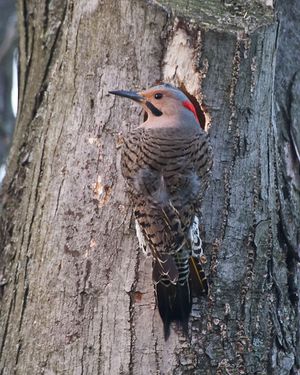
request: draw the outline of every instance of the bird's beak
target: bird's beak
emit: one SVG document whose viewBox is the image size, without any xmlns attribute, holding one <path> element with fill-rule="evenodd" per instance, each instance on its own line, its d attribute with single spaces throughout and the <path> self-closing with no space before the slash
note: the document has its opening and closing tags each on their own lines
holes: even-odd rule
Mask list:
<svg viewBox="0 0 300 375">
<path fill-rule="evenodd" d="M 140 103 L 145 101 L 145 97 L 144 97 L 138 93 L 134 91 L 118 90 L 114 91 L 109 91 L 110 94 L 116 95 L 132 99 L 133 100 Z"/>
</svg>

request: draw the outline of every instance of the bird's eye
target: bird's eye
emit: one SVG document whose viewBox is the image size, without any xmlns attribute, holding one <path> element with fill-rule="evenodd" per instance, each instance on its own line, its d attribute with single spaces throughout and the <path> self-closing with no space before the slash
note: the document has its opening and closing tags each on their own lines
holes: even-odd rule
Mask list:
<svg viewBox="0 0 300 375">
<path fill-rule="evenodd" d="M 155 99 L 161 99 L 163 96 L 163 94 L 161 93 L 157 93 L 154 95 Z"/>
</svg>

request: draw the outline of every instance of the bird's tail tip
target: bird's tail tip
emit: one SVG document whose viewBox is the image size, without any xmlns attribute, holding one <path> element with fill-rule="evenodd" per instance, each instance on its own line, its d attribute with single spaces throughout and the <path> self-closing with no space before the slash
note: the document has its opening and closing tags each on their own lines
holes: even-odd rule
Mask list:
<svg viewBox="0 0 300 375">
<path fill-rule="evenodd" d="M 181 330 L 181 331 L 187 339 L 189 337 L 188 326 L 188 318 L 183 319 L 185 320 L 179 320 L 174 322 L 177 324 L 177 328 Z M 164 338 L 166 342 L 169 339 L 171 331 L 170 328 L 172 322 L 170 321 L 165 321 L 163 322 L 164 330 Z"/>
<path fill-rule="evenodd" d="M 166 283 L 160 282 L 156 284 L 156 295 L 159 312 L 164 325 L 164 337 L 167 342 L 170 335 L 170 326 L 172 322 L 175 322 L 181 329 L 184 334 L 188 337 L 188 321 L 191 310 L 192 304 L 192 300 L 190 290 L 189 283 L 188 281 L 182 285 L 178 283 L 179 284 Z"/>
</svg>

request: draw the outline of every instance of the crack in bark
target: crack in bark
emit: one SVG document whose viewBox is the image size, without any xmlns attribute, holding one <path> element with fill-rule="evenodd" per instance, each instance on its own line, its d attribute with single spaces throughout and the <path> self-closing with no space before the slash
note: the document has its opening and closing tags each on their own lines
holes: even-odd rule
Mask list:
<svg viewBox="0 0 300 375">
<path fill-rule="evenodd" d="M 27 278 L 27 275 L 29 258 L 30 257 L 26 256 L 26 260 L 24 270 L 24 292 L 22 302 L 21 312 L 20 317 L 18 329 L 19 333 L 20 332 L 22 325 L 26 307 L 27 307 L 27 300 L 29 292 L 29 286 Z"/>
<path fill-rule="evenodd" d="M 20 115 L 23 111 L 23 106 L 26 95 L 27 87 L 30 81 L 29 79 L 29 75 L 31 70 L 32 59 L 32 55 L 35 43 L 35 38 L 34 27 L 32 27 L 32 33 L 31 31 L 32 38 L 27 37 L 27 29 L 25 29 L 26 33 L 25 34 L 25 38 L 27 43 L 26 50 L 26 64 L 24 68 L 25 72 L 24 73 L 24 78 L 23 82 L 20 82 L 20 86 L 22 83 L 23 87 L 22 93 L 19 94 L 19 99 L 18 112 Z M 28 52 L 29 47 L 28 45 L 30 40 L 31 41 L 30 50 L 30 54 L 28 58 L 29 50 Z M 31 119 L 30 119 L 27 124 L 28 127 L 29 123 L 30 125 Z M 24 0 L 25 3 L 26 0 Z"/>
<path fill-rule="evenodd" d="M 235 98 L 237 81 L 239 76 L 240 64 L 240 56 L 241 42 L 237 37 L 236 42 L 235 52 L 232 64 L 232 68 L 229 99 L 230 117 L 228 127 L 228 133 L 231 134 L 235 129 L 235 136 L 232 143 L 234 147 L 230 169 L 224 168 L 224 195 L 223 218 L 222 225 L 220 229 L 219 239 L 224 240 L 228 223 L 230 202 L 231 189 L 230 182 L 236 159 L 238 153 L 238 149 L 237 144 L 239 140 L 239 130 L 237 126 L 237 120 L 235 102 Z M 231 127 L 234 126 L 234 129 Z"/>
<path fill-rule="evenodd" d="M 135 310 L 135 297 L 136 289 L 138 281 L 138 273 L 140 262 L 139 250 L 136 251 L 136 256 L 134 272 L 134 277 L 129 293 L 129 313 L 130 335 L 130 343 L 129 352 L 130 356 L 129 361 L 129 375 L 133 375 L 135 373 L 133 372 L 134 366 L 134 360 L 135 338 L 135 326 L 134 322 Z"/>
<path fill-rule="evenodd" d="M 101 312 L 100 327 L 98 337 L 99 352 L 97 358 L 97 375 L 100 375 L 101 373 L 102 349 L 102 340 L 103 322 L 103 308 L 102 306 Z"/>
<path fill-rule="evenodd" d="M 241 291 L 242 298 L 241 303 L 243 307 L 242 310 L 242 314 L 244 314 L 243 319 L 245 316 L 245 303 L 246 295 L 250 289 L 252 285 L 253 273 L 254 266 L 256 258 L 256 253 L 257 249 L 254 240 L 255 233 L 253 228 L 252 227 L 248 228 L 250 229 L 246 244 L 247 254 L 246 276 Z"/>
<path fill-rule="evenodd" d="M 47 79 L 49 75 L 52 62 L 54 56 L 56 51 L 57 51 L 57 45 L 59 38 L 61 34 L 62 26 L 64 22 L 66 15 L 67 7 L 67 3 L 66 1 L 63 11 L 59 25 L 56 30 L 55 33 L 54 40 L 50 48 L 50 50 L 48 54 L 47 62 L 45 66 L 44 72 L 39 89 L 37 90 L 37 94 L 35 98 L 35 101 L 34 106 L 32 112 L 31 119 L 28 121 L 31 122 L 36 115 L 37 112 L 43 101 L 44 95 L 48 87 Z M 48 23 L 48 19 L 47 17 L 47 21 Z"/>
<path fill-rule="evenodd" d="M 49 8 L 50 0 L 45 0 L 44 7 L 43 18 L 43 22 L 42 26 L 43 28 L 43 32 L 45 35 L 48 30 L 49 13 Z"/>
<path fill-rule="evenodd" d="M 22 347 L 22 341 L 20 340 L 17 345 L 17 350 L 15 362 L 15 370 L 14 374 L 17 374 L 16 368 L 18 364 L 20 354 Z"/>
<path fill-rule="evenodd" d="M 65 179 L 63 178 L 59 186 L 57 195 L 56 200 L 56 204 L 55 208 L 54 217 L 56 216 L 58 209 L 60 198 L 61 192 Z"/>
</svg>

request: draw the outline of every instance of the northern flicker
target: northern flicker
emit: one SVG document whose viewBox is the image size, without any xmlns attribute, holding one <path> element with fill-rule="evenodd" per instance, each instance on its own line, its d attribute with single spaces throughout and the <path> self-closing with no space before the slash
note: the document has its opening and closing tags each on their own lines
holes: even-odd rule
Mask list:
<svg viewBox="0 0 300 375">
<path fill-rule="evenodd" d="M 111 94 L 129 98 L 140 104 L 146 112 L 147 120 L 130 132 L 124 140 L 121 163 L 122 173 L 128 184 L 134 206 L 137 234 L 140 246 L 144 250 L 149 249 L 153 258 L 152 271 L 158 309 L 163 322 L 165 339 L 170 336 L 170 324 L 174 321 L 181 326 L 187 335 L 188 321 L 192 305 L 192 295 L 208 294 L 207 280 L 201 266 L 202 242 L 199 233 L 198 217 L 200 203 L 207 186 L 209 174 L 212 164 L 212 153 L 207 135 L 200 125 L 195 108 L 191 102 L 182 91 L 168 84 L 163 84 L 141 92 L 125 91 L 110 91 Z"/>
</svg>

